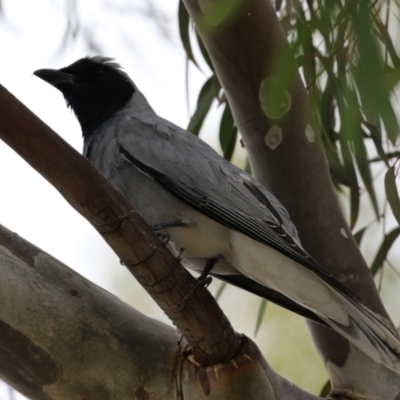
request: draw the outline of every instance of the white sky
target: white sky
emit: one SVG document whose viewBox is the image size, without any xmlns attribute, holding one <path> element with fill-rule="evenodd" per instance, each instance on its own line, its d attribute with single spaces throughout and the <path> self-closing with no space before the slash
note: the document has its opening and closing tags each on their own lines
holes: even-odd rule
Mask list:
<svg viewBox="0 0 400 400">
<path fill-rule="evenodd" d="M 168 322 L 164 315 L 120 263 L 93 228 L 69 205 L 55 189 L 0 140 L 0 223 L 52 255 L 92 281 L 112 292 L 149 316 Z M 78 34 L 77 40 L 60 50 L 65 24 L 66 0 L 4 0 L 6 19 L 0 19 L 0 54 L 3 56 L 0 64 L 0 82 L 21 101 L 77 150 L 82 148 L 81 130 L 72 112 L 68 110 L 60 92 L 33 75 L 33 71 L 41 68 L 62 68 L 89 53 L 82 38 L 85 32 Z M 183 127 L 187 126 L 188 116 L 185 89 L 185 58 L 177 30 L 177 1 L 154 0 L 155 9 L 162 10 L 168 19 L 165 25 L 170 37 L 163 37 L 160 28 L 135 10 L 147 2 L 140 0 L 112 2 L 117 5 L 131 4 L 132 12 L 115 11 L 108 6 L 111 0 L 80 0 L 79 16 L 85 25 L 93 29 L 96 42 L 102 46 L 104 55 L 115 57 L 146 96 L 157 113 Z M 306 369 L 301 370 L 300 360 L 307 358 L 312 351 L 314 362 L 322 370 L 322 365 L 314 352 L 310 339 L 306 344 L 296 342 L 300 335 L 307 337 L 305 323 L 299 317 L 280 316 L 279 325 L 275 326 L 274 314 L 276 310 L 268 304 L 268 313 L 272 315 L 255 340 L 263 351 L 273 353 L 269 340 L 276 330 L 278 336 L 289 338 L 285 346 L 293 346 L 295 366 L 283 360 L 276 361 L 273 367 L 290 378 L 291 368 L 297 369 L 293 379 L 304 388 L 316 391 L 325 378 L 324 372 L 317 376 L 309 376 Z M 227 288 L 220 301 L 221 305 L 237 331 L 253 336 L 259 299 L 243 291 Z M 207 76 L 193 67 L 190 69 L 190 104 L 193 112 L 197 95 Z M 202 137 L 214 137 L 218 126 L 210 119 L 202 133 Z M 0 400 L 9 399 L 5 388 L 0 385 Z M 220 284 L 214 281 L 210 289 L 214 293 Z M 307 357 L 302 357 L 302 352 L 307 352 Z"/>
</svg>

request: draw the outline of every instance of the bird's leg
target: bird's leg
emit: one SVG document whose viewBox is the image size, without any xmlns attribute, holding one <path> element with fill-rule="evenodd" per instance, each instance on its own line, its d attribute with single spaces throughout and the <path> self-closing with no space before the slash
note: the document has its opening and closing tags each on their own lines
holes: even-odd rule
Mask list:
<svg viewBox="0 0 400 400">
<path fill-rule="evenodd" d="M 201 274 L 197 279 L 200 283 L 201 283 L 206 287 L 212 282 L 212 278 L 208 276 L 215 264 L 218 259 L 219 258 L 212 258 L 208 259 L 205 267 Z"/>
<path fill-rule="evenodd" d="M 165 229 L 176 227 L 188 226 L 189 222 L 185 220 L 181 219 L 183 220 L 178 220 L 165 223 L 150 225 L 150 227 L 157 235 L 163 243 L 164 245 L 168 244 L 168 243 L 170 239 L 170 235 L 169 234 Z"/>
</svg>

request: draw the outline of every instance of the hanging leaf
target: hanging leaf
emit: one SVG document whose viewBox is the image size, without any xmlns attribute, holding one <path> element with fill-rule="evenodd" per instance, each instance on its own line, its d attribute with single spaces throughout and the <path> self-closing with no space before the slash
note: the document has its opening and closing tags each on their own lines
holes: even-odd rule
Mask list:
<svg viewBox="0 0 400 400">
<path fill-rule="evenodd" d="M 385 235 L 382 243 L 372 264 L 370 269 L 373 277 L 383 265 L 389 251 L 396 240 L 400 234 L 400 227 L 399 227 L 392 230 L 392 231 Z"/>
<path fill-rule="evenodd" d="M 366 150 L 365 143 L 362 131 L 355 131 L 352 135 L 353 147 L 358 168 L 366 189 L 370 197 L 376 217 L 378 218 L 379 214 L 378 204 L 374 186 L 373 184 L 371 172 Z"/>
<path fill-rule="evenodd" d="M 235 147 L 237 136 L 237 129 L 234 123 L 233 116 L 228 103 L 226 103 L 224 111 L 221 120 L 219 134 L 220 144 L 224 154 L 224 156 L 227 160 L 231 160 Z"/>
<path fill-rule="evenodd" d="M 332 389 L 331 385 L 330 380 L 327 380 L 327 381 L 324 385 L 319 395 L 320 397 L 325 398 L 329 395 Z"/>
<path fill-rule="evenodd" d="M 264 299 L 262 299 L 260 305 L 258 312 L 256 325 L 254 333 L 254 336 L 256 336 L 261 326 L 262 321 L 265 313 L 268 302 Z"/>
<path fill-rule="evenodd" d="M 396 48 L 391 38 L 387 29 L 384 25 L 380 19 L 375 17 L 374 19 L 374 23 L 375 23 L 377 27 L 377 31 L 375 32 L 377 36 L 382 42 L 382 43 L 390 56 L 392 62 L 395 67 L 396 68 L 400 66 L 400 60 L 397 54 Z"/>
<path fill-rule="evenodd" d="M 357 175 L 353 163 L 348 141 L 346 139 L 345 135 L 341 132 L 340 137 L 341 150 L 347 177 L 349 181 L 350 195 L 350 228 L 353 229 L 357 221 L 358 217 L 360 200 L 360 196 Z"/>
<path fill-rule="evenodd" d="M 201 90 L 198 99 L 197 103 L 197 107 L 189 123 L 187 130 L 198 136 L 200 130 L 204 120 L 208 112 L 215 97 L 215 93 L 213 80 L 213 76 L 206 81 Z"/>
<path fill-rule="evenodd" d="M 353 236 L 357 244 L 360 245 L 362 239 L 368 227 L 368 226 L 365 227 L 356 232 Z"/>
<path fill-rule="evenodd" d="M 390 93 L 387 89 L 382 78 L 382 65 L 384 61 L 376 39 L 373 20 L 373 16 L 375 9 L 371 7 L 368 1 L 364 0 L 355 3 L 355 6 L 351 8 L 351 12 L 354 31 L 357 43 L 358 55 L 358 59 L 357 64 L 352 66 L 352 73 L 357 86 L 359 97 L 367 120 L 376 123 L 381 118 L 390 141 L 394 144 L 398 138 L 399 134 L 399 129 L 396 116 L 390 101 Z"/>
<path fill-rule="evenodd" d="M 182 1 L 180 0 L 179 5 L 178 12 L 179 30 L 181 41 L 186 53 L 187 58 L 191 61 L 198 67 L 198 65 L 194 57 L 191 46 L 190 37 L 190 17 Z"/>
<path fill-rule="evenodd" d="M 225 289 L 226 285 L 226 283 L 224 282 L 222 282 L 219 287 L 215 295 L 215 300 L 218 301 L 222 294 Z"/>
<path fill-rule="evenodd" d="M 396 219 L 398 224 L 400 225 L 400 200 L 398 190 L 396 184 L 396 178 L 394 170 L 394 167 L 390 167 L 385 175 L 385 189 L 387 198 L 393 214 Z"/>
<path fill-rule="evenodd" d="M 369 131 L 371 137 L 373 141 L 378 154 L 381 161 L 384 161 L 387 166 L 388 164 L 388 158 L 383 148 L 382 143 L 382 134 L 379 126 L 377 125 L 370 124 L 367 122 L 362 123 L 364 124 Z"/>
<path fill-rule="evenodd" d="M 337 98 L 340 117 L 341 119 L 341 128 L 339 136 L 341 153 L 348 178 L 350 186 L 350 228 L 353 229 L 356 223 L 358 217 L 360 200 L 359 186 L 356 171 L 354 166 L 353 159 L 350 149 L 352 134 L 359 127 L 361 119 L 356 96 L 353 90 L 348 87 L 344 79 L 340 79 L 341 88 L 339 92 L 340 94 Z"/>
</svg>

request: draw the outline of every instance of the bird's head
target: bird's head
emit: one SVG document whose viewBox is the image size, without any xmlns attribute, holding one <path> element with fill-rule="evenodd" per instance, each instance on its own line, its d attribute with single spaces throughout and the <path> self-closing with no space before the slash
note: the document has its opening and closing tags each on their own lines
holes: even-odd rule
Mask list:
<svg viewBox="0 0 400 400">
<path fill-rule="evenodd" d="M 69 107 L 74 111 L 81 125 L 84 137 L 92 132 L 105 121 L 111 117 L 129 101 L 135 91 L 135 86 L 129 77 L 113 59 L 100 56 L 93 57 L 85 57 L 64 68 L 58 70 L 52 69 L 41 69 L 34 72 L 34 74 L 52 85 L 61 91 Z"/>
</svg>

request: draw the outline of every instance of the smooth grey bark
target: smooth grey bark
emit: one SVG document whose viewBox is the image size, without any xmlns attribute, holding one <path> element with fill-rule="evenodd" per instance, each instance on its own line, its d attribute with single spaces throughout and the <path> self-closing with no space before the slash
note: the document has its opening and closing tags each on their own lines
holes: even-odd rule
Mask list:
<svg viewBox="0 0 400 400">
<path fill-rule="evenodd" d="M 175 383 L 171 378 L 171 373 L 176 367 L 179 354 L 177 344 L 180 338 L 175 329 L 143 315 L 114 296 L 89 281 L 57 260 L 6 229 L 0 226 L 0 378 L 31 399 L 123 399 L 134 398 L 154 390 L 159 398 L 174 398 Z"/>
<path fill-rule="evenodd" d="M 266 0 L 242 0 L 240 6 L 221 16 L 221 10 L 226 9 L 227 2 L 222 0 L 183 0 L 209 54 L 217 75 L 223 87 L 246 147 L 254 174 L 260 181 L 274 193 L 287 208 L 298 230 L 305 249 L 319 262 L 355 292 L 367 306 L 384 317 L 389 318 L 382 304 L 371 275 L 342 214 L 330 178 L 328 163 L 324 153 L 317 127 L 308 103 L 307 94 L 293 59 L 288 72 L 292 76 L 286 88 L 289 106 L 278 117 L 270 116 L 260 100 L 261 85 L 272 81 L 279 67 L 278 60 L 284 52 L 288 54 L 288 45 L 284 31 L 270 2 Z M 365 395 L 384 400 L 400 397 L 400 376 L 377 364 L 352 346 L 343 338 L 331 330 L 309 323 L 315 344 L 324 361 L 334 387 L 348 389 L 361 397 Z M 215 10 L 219 10 L 220 15 L 218 20 L 212 17 Z M 360 370 L 364 374 L 360 380 Z"/>
</svg>

